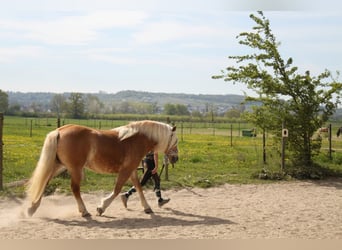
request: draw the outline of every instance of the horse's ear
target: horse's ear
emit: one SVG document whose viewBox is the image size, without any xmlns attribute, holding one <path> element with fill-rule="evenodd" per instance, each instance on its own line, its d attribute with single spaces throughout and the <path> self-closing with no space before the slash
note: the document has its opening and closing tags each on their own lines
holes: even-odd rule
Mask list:
<svg viewBox="0 0 342 250">
<path fill-rule="evenodd" d="M 176 126 L 173 126 L 172 128 L 172 132 L 176 131 Z"/>
</svg>

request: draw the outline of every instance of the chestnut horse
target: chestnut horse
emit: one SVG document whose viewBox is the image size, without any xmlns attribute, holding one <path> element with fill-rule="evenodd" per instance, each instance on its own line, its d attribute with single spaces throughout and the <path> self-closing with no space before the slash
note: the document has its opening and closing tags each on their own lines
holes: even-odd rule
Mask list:
<svg viewBox="0 0 342 250">
<path fill-rule="evenodd" d="M 101 215 L 114 199 L 120 192 L 123 186 L 129 178 L 138 191 L 142 205 L 146 213 L 153 213 L 145 198 L 137 175 L 136 170 L 144 156 L 150 151 L 165 153 L 168 157 L 171 163 L 175 163 L 178 159 L 178 140 L 175 132 L 176 128 L 160 122 L 146 120 L 135 122 L 110 130 L 98 130 L 78 125 L 66 125 L 55 130 L 49 133 L 46 137 L 39 160 L 30 180 L 27 187 L 27 194 L 29 205 L 27 212 L 29 216 L 33 215 L 39 206 L 45 188 L 50 179 L 66 167 L 71 177 L 71 188 L 78 205 L 78 209 L 82 216 L 90 216 L 80 195 L 80 183 L 82 178 L 83 168 L 88 168 L 99 173 L 117 173 L 117 179 L 113 192 L 107 197 L 101 200 L 101 204 L 97 209 L 97 214 Z"/>
</svg>

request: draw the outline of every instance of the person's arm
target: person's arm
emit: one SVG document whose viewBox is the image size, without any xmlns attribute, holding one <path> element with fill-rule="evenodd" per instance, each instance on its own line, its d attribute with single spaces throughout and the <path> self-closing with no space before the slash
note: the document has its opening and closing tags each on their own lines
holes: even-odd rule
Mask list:
<svg viewBox="0 0 342 250">
<path fill-rule="evenodd" d="M 152 171 L 152 175 L 153 174 L 157 173 L 158 169 L 158 153 L 155 152 L 154 155 L 154 159 L 155 167 Z"/>
</svg>

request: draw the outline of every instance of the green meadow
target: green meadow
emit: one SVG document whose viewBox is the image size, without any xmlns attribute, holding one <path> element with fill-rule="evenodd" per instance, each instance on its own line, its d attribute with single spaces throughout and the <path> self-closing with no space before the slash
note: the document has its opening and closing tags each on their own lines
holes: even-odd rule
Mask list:
<svg viewBox="0 0 342 250">
<path fill-rule="evenodd" d="M 281 161 L 279 151 L 281 145 L 273 145 L 271 139 L 267 137 L 266 152 L 267 160 L 264 164 L 263 157 L 262 137 L 259 133 L 257 137 L 241 137 L 241 129 L 252 127 L 247 124 L 233 124 L 225 123 L 213 124 L 196 122 L 198 123 L 177 123 L 177 127 L 179 142 L 179 160 L 173 167 L 169 164 L 168 171 L 168 180 L 165 179 L 165 168 L 161 176 L 163 189 L 191 187 L 211 187 L 227 183 L 236 183 L 240 184 L 253 183 L 263 183 L 277 180 L 277 178 L 259 178 L 261 173 L 280 173 L 280 165 Z M 55 129 L 57 125 L 55 118 L 23 118 L 6 116 L 4 120 L 3 137 L 3 181 L 5 188 L 0 194 L 24 195 L 24 189 L 22 185 L 9 187 L 7 184 L 22 180 L 28 179 L 33 171 L 38 160 L 45 136 L 50 131 Z M 328 142 L 327 138 L 323 138 L 323 145 L 321 154 L 316 157 L 316 161 L 340 176 L 342 171 L 342 140 L 334 134 L 332 159 L 330 159 L 327 152 Z M 84 179 L 81 188 L 82 192 L 90 192 L 99 190 L 112 191 L 116 176 L 99 174 L 86 170 Z M 96 128 L 107 129 L 126 124 L 129 121 L 121 120 L 75 120 L 69 119 L 61 121 L 61 125 L 73 123 Z M 49 183 L 46 192 L 51 193 L 56 191 L 70 194 L 70 180 L 66 174 L 55 178 Z M 162 168 L 162 157 L 160 157 L 160 172 Z M 291 178 L 282 178 L 282 180 L 291 180 Z M 334 132 L 337 125 L 334 125 Z"/>
</svg>

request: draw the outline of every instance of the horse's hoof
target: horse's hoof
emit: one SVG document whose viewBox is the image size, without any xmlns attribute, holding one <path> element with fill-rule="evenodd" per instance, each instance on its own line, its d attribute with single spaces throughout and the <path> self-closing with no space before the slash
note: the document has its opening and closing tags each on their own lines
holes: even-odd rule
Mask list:
<svg viewBox="0 0 342 250">
<path fill-rule="evenodd" d="M 91 217 L 91 214 L 88 212 L 84 212 L 83 214 L 82 212 L 82 217 L 86 218 Z"/>
<path fill-rule="evenodd" d="M 102 208 L 98 207 L 97 210 L 97 216 L 101 216 L 104 212 L 104 210 Z"/>
<path fill-rule="evenodd" d="M 150 208 L 146 208 L 148 209 L 144 209 L 144 212 L 147 214 L 153 214 L 153 210 Z"/>
<path fill-rule="evenodd" d="M 28 208 L 26 212 L 26 216 L 28 217 L 32 217 L 36 210 L 37 209 L 32 208 Z"/>
</svg>

